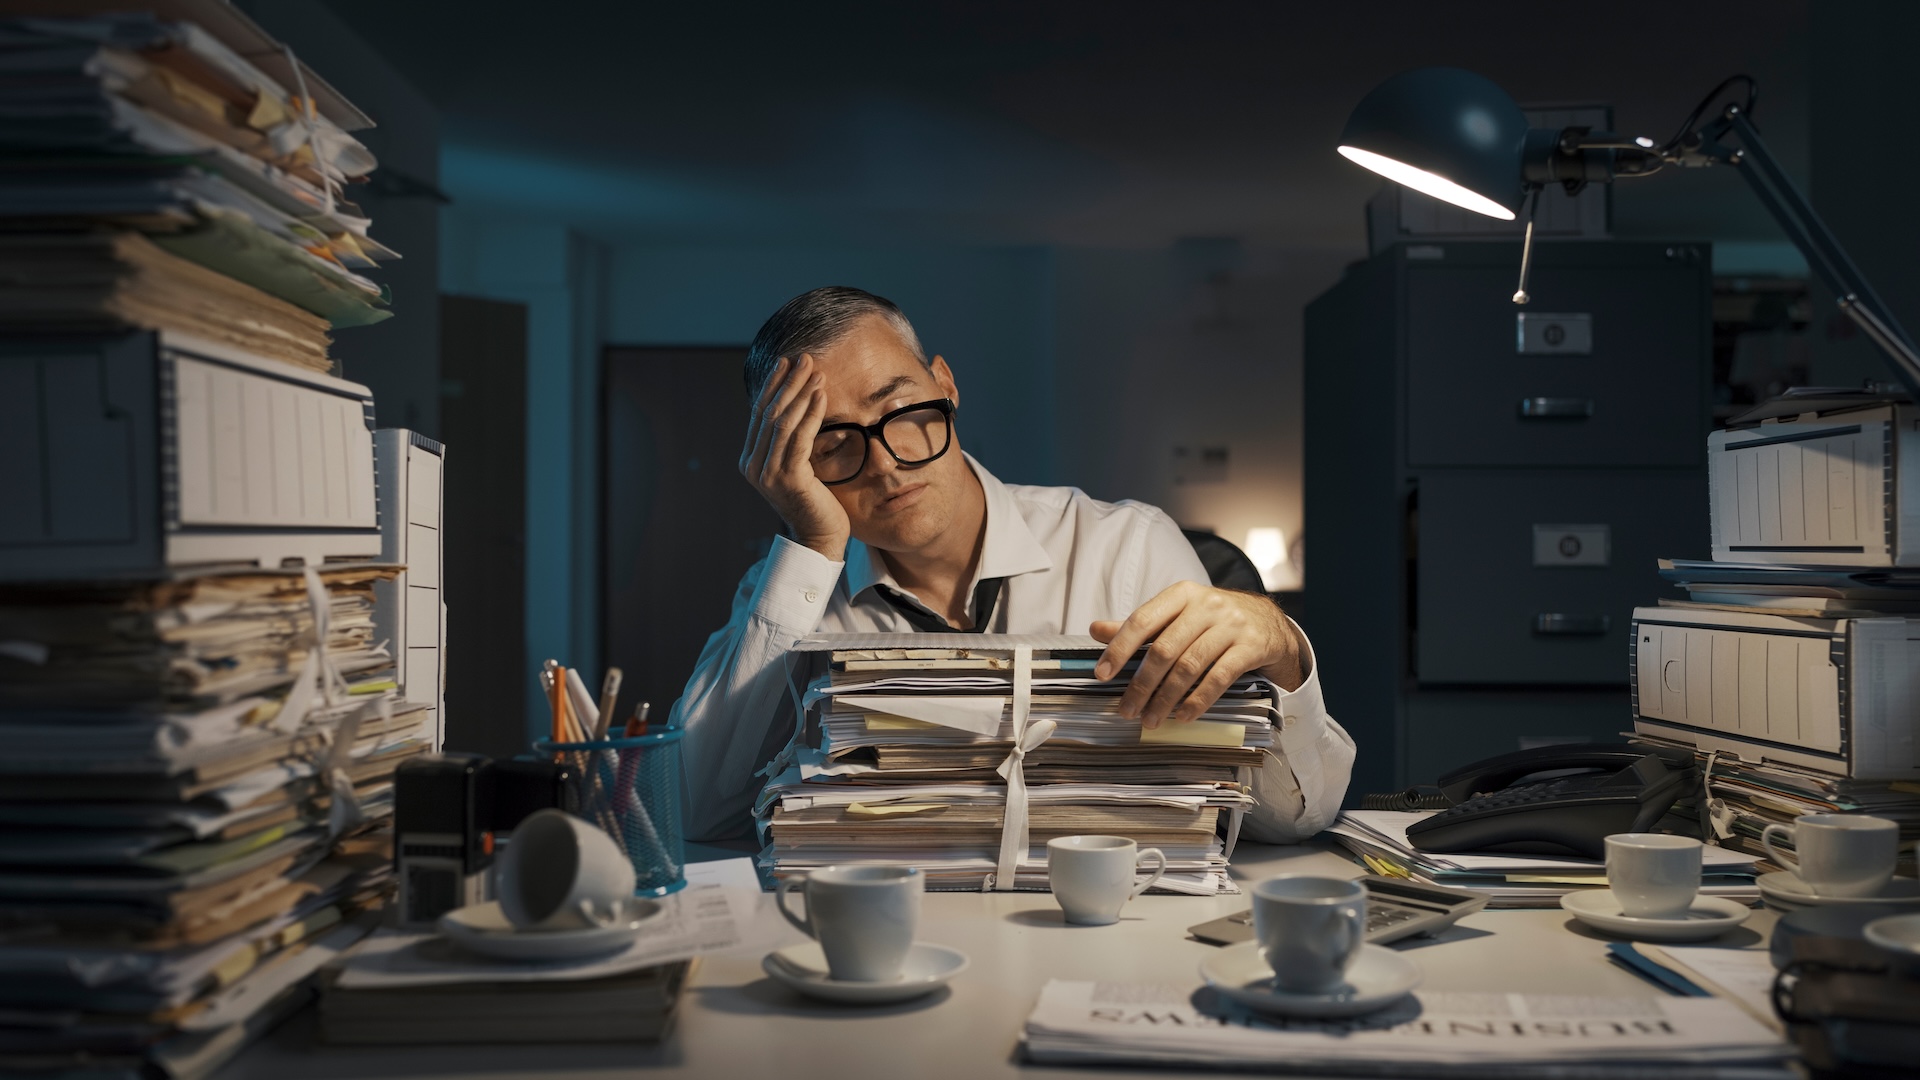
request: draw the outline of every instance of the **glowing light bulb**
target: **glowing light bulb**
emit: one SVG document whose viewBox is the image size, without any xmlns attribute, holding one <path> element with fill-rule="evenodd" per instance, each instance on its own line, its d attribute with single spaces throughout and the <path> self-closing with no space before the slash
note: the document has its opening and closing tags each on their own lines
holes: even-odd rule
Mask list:
<svg viewBox="0 0 1920 1080">
<path fill-rule="evenodd" d="M 1271 592 L 1294 586 L 1292 570 L 1288 562 L 1287 546 L 1284 531 L 1278 527 L 1254 527 L 1248 532 L 1244 550 L 1259 572 L 1265 589 Z"/>
<path fill-rule="evenodd" d="M 1358 164 L 1391 180 L 1454 205 L 1500 220 L 1514 220 L 1516 215 L 1513 211 L 1444 177 L 1369 151 L 1345 145 L 1338 147 L 1339 153 Z"/>
</svg>

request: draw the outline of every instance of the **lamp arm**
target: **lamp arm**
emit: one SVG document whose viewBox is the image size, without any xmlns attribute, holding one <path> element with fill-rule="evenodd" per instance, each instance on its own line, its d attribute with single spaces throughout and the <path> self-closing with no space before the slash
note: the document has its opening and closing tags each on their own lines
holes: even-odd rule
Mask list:
<svg viewBox="0 0 1920 1080">
<path fill-rule="evenodd" d="M 1729 161 L 1739 166 L 1751 189 L 1828 288 L 1839 298 L 1839 305 L 1877 346 L 1912 400 L 1920 403 L 1920 352 L 1834 236 L 1780 166 L 1744 110 L 1736 106 L 1728 109 L 1721 124 L 1739 141 L 1739 151 Z"/>
</svg>

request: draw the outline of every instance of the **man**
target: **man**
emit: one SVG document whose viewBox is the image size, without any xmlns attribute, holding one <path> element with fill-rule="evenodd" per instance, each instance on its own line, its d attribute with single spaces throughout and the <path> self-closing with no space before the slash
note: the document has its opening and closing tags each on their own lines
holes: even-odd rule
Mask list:
<svg viewBox="0 0 1920 1080">
<path fill-rule="evenodd" d="M 1212 588 L 1193 550 L 1170 517 L 1150 505 L 1096 502 L 1077 489 L 1004 485 L 961 451 L 955 418 L 962 396 L 943 357 L 928 360 L 908 320 L 892 302 L 857 289 L 827 286 L 788 300 L 761 328 L 749 350 L 745 376 L 754 405 L 739 469 L 789 527 L 737 588 L 729 624 L 710 638 L 673 716 L 685 729 L 682 772 L 688 836 L 710 839 L 744 832 L 760 785 L 759 769 L 789 740 L 796 715 L 784 665 L 792 641 L 819 632 L 925 632 L 1088 633 L 1108 645 L 1095 674 L 1107 678 L 1144 644 L 1152 647 L 1120 700 L 1121 712 L 1147 726 L 1192 722 L 1242 674 L 1259 671 L 1284 689 L 1275 746 L 1253 786 L 1259 807 L 1243 825 L 1243 835 L 1272 843 L 1301 840 L 1330 824 L 1345 792 L 1354 752 L 1350 737 L 1324 712 L 1310 646 L 1267 596 Z"/>
</svg>

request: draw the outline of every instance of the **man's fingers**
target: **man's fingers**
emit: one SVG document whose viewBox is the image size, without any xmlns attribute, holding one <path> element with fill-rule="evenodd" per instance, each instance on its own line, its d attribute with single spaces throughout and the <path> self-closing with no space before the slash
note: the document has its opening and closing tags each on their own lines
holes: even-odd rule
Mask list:
<svg viewBox="0 0 1920 1080">
<path fill-rule="evenodd" d="M 1163 591 L 1144 604 L 1124 621 L 1108 642 L 1108 646 L 1096 664 L 1096 678 L 1105 679 L 1111 678 L 1123 668 L 1129 658 L 1146 642 L 1152 639 L 1172 621 L 1184 604 L 1178 597 L 1169 595 L 1177 586 Z"/>
<path fill-rule="evenodd" d="M 1116 620 L 1098 620 L 1090 624 L 1089 631 L 1090 636 L 1103 643 L 1111 641 L 1123 624 Z"/>
<path fill-rule="evenodd" d="M 1173 720 L 1177 723 L 1189 723 L 1203 716 L 1237 679 L 1255 666 L 1255 660 L 1250 651 L 1238 646 L 1230 647 L 1214 662 L 1212 667 L 1174 714 Z"/>
<path fill-rule="evenodd" d="M 1149 699 L 1165 692 L 1162 683 L 1170 679 L 1176 666 L 1207 628 L 1192 618 L 1175 618 L 1169 625 L 1160 629 L 1142 656 L 1138 667 L 1119 703 L 1122 716 L 1159 720 L 1170 714 L 1171 704 L 1158 711 L 1149 710 Z M 1181 695 L 1198 679 L 1199 673 L 1195 672 L 1176 688 Z"/>
<path fill-rule="evenodd" d="M 792 365 L 788 358 L 781 357 L 759 393 L 750 414 L 749 426 L 741 457 L 740 468 L 743 475 L 757 484 L 765 453 L 768 405 L 782 386 Z"/>
<path fill-rule="evenodd" d="M 1212 627 L 1195 637 L 1173 660 L 1140 714 L 1144 722 L 1151 721 L 1155 724 L 1173 719 L 1182 699 L 1199 684 L 1214 665 L 1233 645 L 1232 635 L 1220 627 Z M 1184 629 L 1177 624 L 1173 630 L 1177 633 Z"/>
<path fill-rule="evenodd" d="M 787 411 L 775 426 L 764 469 L 764 478 L 769 485 L 789 487 L 801 478 L 793 474 L 797 467 L 810 459 L 813 439 L 825 410 L 824 378 L 816 371 L 803 384 L 801 396 L 790 402 Z"/>
</svg>

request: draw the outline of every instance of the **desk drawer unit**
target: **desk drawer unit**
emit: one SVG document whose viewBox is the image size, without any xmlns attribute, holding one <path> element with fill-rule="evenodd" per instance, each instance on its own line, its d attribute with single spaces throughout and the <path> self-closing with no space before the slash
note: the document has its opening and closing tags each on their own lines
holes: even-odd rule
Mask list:
<svg viewBox="0 0 1920 1080">
<path fill-rule="evenodd" d="M 1706 412 L 1706 387 L 1700 375 L 1707 327 L 1701 317 L 1703 271 L 1695 260 L 1677 258 L 1624 273 L 1616 267 L 1542 265 L 1537 272 L 1531 305 L 1512 305 L 1515 266 L 1409 265 L 1406 272 L 1408 465 L 1413 466 L 1688 466 L 1701 462 L 1699 435 Z"/>
<path fill-rule="evenodd" d="M 1626 680 L 1625 656 L 1632 607 L 1658 593 L 1652 569 L 1660 555 L 1701 549 L 1706 539 L 1698 508 L 1705 493 L 1703 476 L 1695 470 L 1632 470 L 1602 471 L 1453 470 L 1422 475 L 1418 487 L 1414 671 L 1421 684 L 1619 684 Z"/>
</svg>

